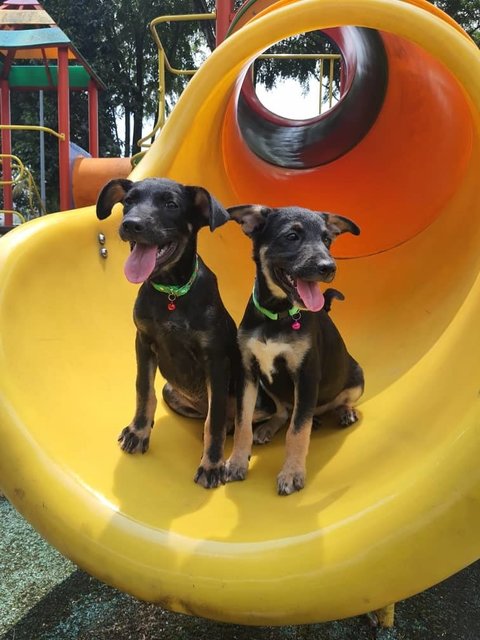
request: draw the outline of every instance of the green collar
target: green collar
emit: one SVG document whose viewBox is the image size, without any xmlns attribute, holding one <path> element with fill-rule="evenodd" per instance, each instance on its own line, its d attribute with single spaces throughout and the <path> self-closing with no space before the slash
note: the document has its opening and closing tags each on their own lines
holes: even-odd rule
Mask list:
<svg viewBox="0 0 480 640">
<path fill-rule="evenodd" d="M 170 302 L 168 307 L 171 311 L 175 309 L 174 301 L 188 292 L 192 286 L 198 274 L 199 266 L 198 255 L 197 255 L 193 272 L 190 278 L 186 284 L 178 286 L 176 285 L 165 285 L 154 283 L 152 280 L 151 284 L 155 290 L 167 294 Z"/>
<path fill-rule="evenodd" d="M 272 320 L 278 320 L 281 314 L 271 311 L 267 309 L 260 305 L 258 301 L 255 292 L 256 284 L 255 282 L 252 292 L 252 300 L 254 305 L 258 311 L 268 318 Z M 291 325 L 293 329 L 297 330 L 301 327 L 299 320 L 301 316 L 300 312 L 300 308 L 296 306 L 292 306 L 288 311 L 288 315 L 294 320 L 293 324 Z"/>
</svg>

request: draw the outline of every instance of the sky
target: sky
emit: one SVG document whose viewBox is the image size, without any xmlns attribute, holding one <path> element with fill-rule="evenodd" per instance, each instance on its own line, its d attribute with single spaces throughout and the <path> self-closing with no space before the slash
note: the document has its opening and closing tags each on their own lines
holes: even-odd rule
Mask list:
<svg viewBox="0 0 480 640">
<path fill-rule="evenodd" d="M 317 82 L 312 82 L 307 95 L 302 95 L 301 91 L 300 84 L 293 79 L 288 79 L 278 83 L 273 89 L 267 90 L 263 84 L 257 85 L 256 90 L 257 95 L 263 105 L 276 114 L 287 118 L 300 119 L 310 118 L 318 115 L 319 101 L 319 88 Z"/>
</svg>

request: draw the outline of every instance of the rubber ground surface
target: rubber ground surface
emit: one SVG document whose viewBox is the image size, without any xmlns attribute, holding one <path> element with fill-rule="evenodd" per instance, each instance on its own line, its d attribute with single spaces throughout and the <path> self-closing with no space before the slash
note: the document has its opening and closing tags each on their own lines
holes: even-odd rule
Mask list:
<svg viewBox="0 0 480 640">
<path fill-rule="evenodd" d="M 150 640 L 186 640 L 192 638 L 215 640 L 384 640 L 478 640 L 480 636 L 480 561 L 448 580 L 421 594 L 397 605 L 395 629 L 374 629 L 366 616 L 323 624 L 281 627 L 251 627 L 216 623 L 208 620 L 168 612 L 154 605 L 144 603 L 105 585 L 79 570 L 44 541 L 5 499 L 0 500 L 0 639 L 5 640 Z"/>
</svg>

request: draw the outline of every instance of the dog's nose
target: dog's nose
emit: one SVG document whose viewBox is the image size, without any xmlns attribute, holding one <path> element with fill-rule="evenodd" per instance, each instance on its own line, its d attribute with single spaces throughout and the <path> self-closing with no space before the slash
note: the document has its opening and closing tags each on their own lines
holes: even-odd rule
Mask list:
<svg viewBox="0 0 480 640">
<path fill-rule="evenodd" d="M 128 218 L 124 219 L 121 225 L 122 231 L 129 233 L 140 233 L 144 231 L 145 227 L 144 223 L 141 218 L 135 217 L 137 218 Z"/>
<path fill-rule="evenodd" d="M 318 274 L 321 278 L 326 280 L 331 279 L 334 277 L 336 270 L 336 266 L 334 262 L 322 262 L 318 264 Z"/>
</svg>

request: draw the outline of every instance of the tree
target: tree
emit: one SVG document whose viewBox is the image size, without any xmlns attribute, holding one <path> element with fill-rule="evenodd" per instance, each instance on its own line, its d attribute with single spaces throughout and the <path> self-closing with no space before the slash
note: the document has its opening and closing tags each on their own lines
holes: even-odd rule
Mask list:
<svg viewBox="0 0 480 640">
<path fill-rule="evenodd" d="M 433 3 L 454 19 L 472 38 L 480 47 L 480 6 L 478 0 L 434 0 Z"/>
</svg>

